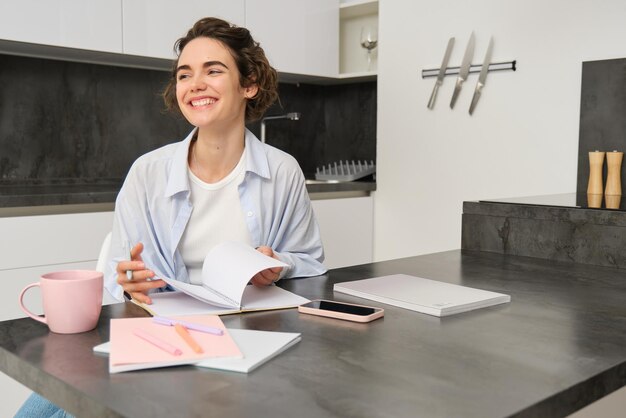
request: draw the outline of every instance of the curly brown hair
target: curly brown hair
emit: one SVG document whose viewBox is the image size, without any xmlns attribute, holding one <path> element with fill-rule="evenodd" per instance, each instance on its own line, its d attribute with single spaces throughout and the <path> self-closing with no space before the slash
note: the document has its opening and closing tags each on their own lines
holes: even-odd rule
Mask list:
<svg viewBox="0 0 626 418">
<path fill-rule="evenodd" d="M 203 37 L 218 40 L 228 48 L 236 63 L 240 76 L 240 85 L 244 88 L 256 84 L 258 88 L 257 95 L 247 100 L 245 118 L 247 122 L 255 121 L 261 118 L 265 112 L 277 99 L 278 78 L 276 70 L 271 66 L 260 44 L 253 39 L 248 29 L 231 24 L 221 19 L 210 17 L 205 17 L 196 22 L 186 35 L 175 42 L 174 49 L 176 56 L 180 57 L 181 52 L 190 41 L 196 38 Z M 176 70 L 178 66 L 178 57 L 174 63 L 170 79 L 162 94 L 167 109 L 176 113 L 181 114 L 176 97 Z"/>
</svg>

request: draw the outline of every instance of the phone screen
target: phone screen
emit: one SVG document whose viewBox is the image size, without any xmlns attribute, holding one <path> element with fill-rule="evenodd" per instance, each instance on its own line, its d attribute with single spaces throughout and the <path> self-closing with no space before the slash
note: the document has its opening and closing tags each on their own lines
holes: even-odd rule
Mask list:
<svg viewBox="0 0 626 418">
<path fill-rule="evenodd" d="M 356 315 L 361 316 L 367 316 L 372 314 L 377 311 L 373 308 L 358 306 L 351 305 L 328 301 L 314 301 L 304 305 L 312 308 L 324 310 L 344 313 Z"/>
</svg>

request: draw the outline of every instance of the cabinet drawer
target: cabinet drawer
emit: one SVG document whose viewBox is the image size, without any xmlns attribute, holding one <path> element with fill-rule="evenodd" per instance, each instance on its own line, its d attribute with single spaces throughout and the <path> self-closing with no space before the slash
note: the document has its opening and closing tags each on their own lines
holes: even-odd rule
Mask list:
<svg viewBox="0 0 626 418">
<path fill-rule="evenodd" d="M 18 268 L 88 261 L 95 261 L 98 257 L 101 245 L 107 233 L 112 229 L 113 217 L 113 212 L 87 213 L 50 215 L 0 218 L 0 233 L 3 238 L 0 242 L 0 270 L 14 269 Z"/>
<path fill-rule="evenodd" d="M 319 225 L 325 252 L 325 258 L 324 265 L 330 269 L 373 262 L 373 197 L 369 197 L 346 198 L 319 200 L 312 201 L 314 212 Z"/>
</svg>

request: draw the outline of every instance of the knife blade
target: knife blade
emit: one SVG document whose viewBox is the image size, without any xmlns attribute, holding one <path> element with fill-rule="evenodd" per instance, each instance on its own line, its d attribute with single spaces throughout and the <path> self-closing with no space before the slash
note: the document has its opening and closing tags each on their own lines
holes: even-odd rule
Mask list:
<svg viewBox="0 0 626 418">
<path fill-rule="evenodd" d="M 445 74 L 448 64 L 449 59 L 452 51 L 455 39 L 454 37 L 449 39 L 444 56 L 437 78 L 427 106 L 430 110 L 434 108 L 435 100 L 439 87 L 442 85 Z"/>
<path fill-rule="evenodd" d="M 469 40 L 463 57 L 462 62 L 456 82 L 452 97 L 450 104 L 450 108 L 453 109 L 457 99 L 462 87 L 463 82 L 467 80 L 474 52 L 475 41 L 474 32 L 472 32 Z"/>
<path fill-rule="evenodd" d="M 481 95 L 486 79 L 489 68 L 493 46 L 493 37 L 491 37 L 489 43 L 483 62 L 481 69 L 472 100 L 469 111 L 469 114 L 472 115 L 479 99 Z"/>
</svg>

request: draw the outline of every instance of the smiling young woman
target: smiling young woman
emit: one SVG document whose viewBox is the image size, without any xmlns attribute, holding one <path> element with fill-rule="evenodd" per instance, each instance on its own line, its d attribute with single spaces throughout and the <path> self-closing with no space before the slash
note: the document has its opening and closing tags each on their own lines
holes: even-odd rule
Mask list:
<svg viewBox="0 0 626 418">
<path fill-rule="evenodd" d="M 270 65 L 263 50 L 247 30 L 216 18 L 203 18 L 174 44 L 177 55 L 169 82 L 163 94 L 166 106 L 186 118 L 195 128 L 183 141 L 165 146 L 141 157 L 133 164 L 116 202 L 110 264 L 105 276 L 106 287 L 113 296 L 121 300 L 123 291 L 142 302 L 151 303 L 150 292 L 164 289 L 165 283 L 157 277 L 167 277 L 191 283 L 200 283 L 202 261 L 210 249 L 223 241 L 243 242 L 289 265 L 286 269 L 267 269 L 251 279 L 254 285 L 268 285 L 281 278 L 312 276 L 324 273 L 322 244 L 301 169 L 293 157 L 258 140 L 245 126 L 245 122 L 259 119 L 277 97 L 277 73 Z M 134 243 L 131 260 L 121 250 L 125 242 Z M 134 280 L 128 281 L 125 273 L 130 270 Z"/>
</svg>

